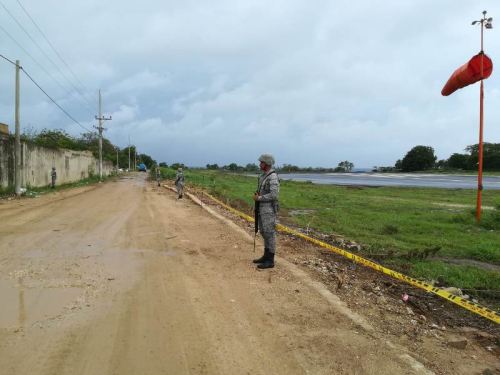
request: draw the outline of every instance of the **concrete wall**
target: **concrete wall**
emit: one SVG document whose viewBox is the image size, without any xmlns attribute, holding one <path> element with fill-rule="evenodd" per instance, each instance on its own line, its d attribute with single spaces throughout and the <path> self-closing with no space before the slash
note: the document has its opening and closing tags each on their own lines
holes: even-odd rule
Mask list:
<svg viewBox="0 0 500 375">
<path fill-rule="evenodd" d="M 31 186 L 35 187 L 48 186 L 51 182 L 50 172 L 52 167 L 56 167 L 57 177 L 57 184 L 62 184 L 76 182 L 80 180 L 99 173 L 99 161 L 88 151 L 76 151 L 61 149 L 50 149 L 21 143 L 21 187 Z M 5 186 L 14 185 L 14 162 L 15 158 L 14 149 L 14 140 L 0 140 L 0 186 L 7 187 Z M 103 175 L 108 175 L 112 172 L 113 168 L 112 162 L 105 160 L 103 162 Z"/>
</svg>

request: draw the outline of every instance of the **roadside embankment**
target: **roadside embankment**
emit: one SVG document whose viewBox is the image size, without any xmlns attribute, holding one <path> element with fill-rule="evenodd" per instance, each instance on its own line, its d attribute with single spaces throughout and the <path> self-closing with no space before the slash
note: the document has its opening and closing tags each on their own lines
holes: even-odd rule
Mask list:
<svg viewBox="0 0 500 375">
<path fill-rule="evenodd" d="M 474 295 L 478 293 L 483 297 L 497 301 L 500 289 L 500 254 L 498 250 L 500 223 L 500 191 L 488 191 L 484 196 L 484 205 L 491 208 L 484 211 L 481 223 L 475 221 L 473 210 L 469 207 L 475 198 L 475 191 L 423 188 L 382 188 L 344 187 L 287 181 L 282 181 L 280 196 L 281 211 L 279 215 L 280 221 L 329 243 L 357 252 L 378 262 L 388 265 L 414 277 L 420 277 L 442 286 L 450 285 L 462 288 L 466 294 Z M 256 179 L 252 177 L 207 171 L 189 170 L 185 172 L 187 183 L 201 187 L 248 214 L 252 213 L 252 194 L 255 189 Z M 165 178 L 171 178 L 173 171 L 164 169 L 162 173 Z"/>
</svg>

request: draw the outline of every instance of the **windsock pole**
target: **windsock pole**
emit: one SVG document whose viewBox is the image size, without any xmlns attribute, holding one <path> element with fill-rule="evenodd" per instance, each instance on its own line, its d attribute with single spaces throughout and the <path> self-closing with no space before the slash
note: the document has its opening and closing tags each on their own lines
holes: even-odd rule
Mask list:
<svg viewBox="0 0 500 375">
<path fill-rule="evenodd" d="M 482 183 L 483 161 L 483 110 L 484 88 L 483 82 L 484 82 L 483 76 L 484 64 L 483 34 L 484 27 L 485 15 L 481 21 L 481 54 L 480 75 L 481 79 L 480 86 L 480 113 L 479 146 L 478 184 L 477 199 L 477 221 L 480 221 L 481 217 L 481 205 L 483 185 Z"/>
</svg>

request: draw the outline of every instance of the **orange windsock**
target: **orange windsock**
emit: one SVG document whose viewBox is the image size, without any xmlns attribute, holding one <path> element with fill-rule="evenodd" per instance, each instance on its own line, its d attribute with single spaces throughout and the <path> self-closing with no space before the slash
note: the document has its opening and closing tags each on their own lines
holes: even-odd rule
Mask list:
<svg viewBox="0 0 500 375">
<path fill-rule="evenodd" d="M 477 82 L 481 79 L 481 58 L 483 55 L 483 79 L 487 79 L 491 75 L 493 67 L 491 59 L 486 55 L 480 53 L 472 58 L 469 62 L 465 64 L 456 70 L 449 79 L 443 88 L 441 92 L 443 96 L 448 96 L 457 90 Z"/>
</svg>

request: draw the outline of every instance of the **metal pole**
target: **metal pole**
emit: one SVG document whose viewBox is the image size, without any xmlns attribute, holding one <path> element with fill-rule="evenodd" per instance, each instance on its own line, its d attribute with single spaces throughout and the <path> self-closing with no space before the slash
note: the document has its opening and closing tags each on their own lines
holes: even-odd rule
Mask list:
<svg viewBox="0 0 500 375">
<path fill-rule="evenodd" d="M 20 138 L 20 61 L 16 60 L 15 88 L 15 194 L 19 196 L 20 195 L 21 179 L 21 161 Z"/>
<path fill-rule="evenodd" d="M 481 203 L 483 186 L 482 183 L 483 161 L 483 104 L 484 94 L 483 75 L 484 61 L 483 38 L 483 32 L 485 17 L 481 21 L 481 59 L 480 74 L 481 78 L 480 87 L 480 119 L 479 142 L 479 155 L 478 178 L 477 205 L 477 221 L 480 221 L 481 217 Z"/>
<path fill-rule="evenodd" d="M 102 113 L 102 107 L 101 94 L 101 90 L 99 90 L 99 172 L 100 180 L 102 180 L 102 168 L 103 170 L 102 163 Z"/>
</svg>

